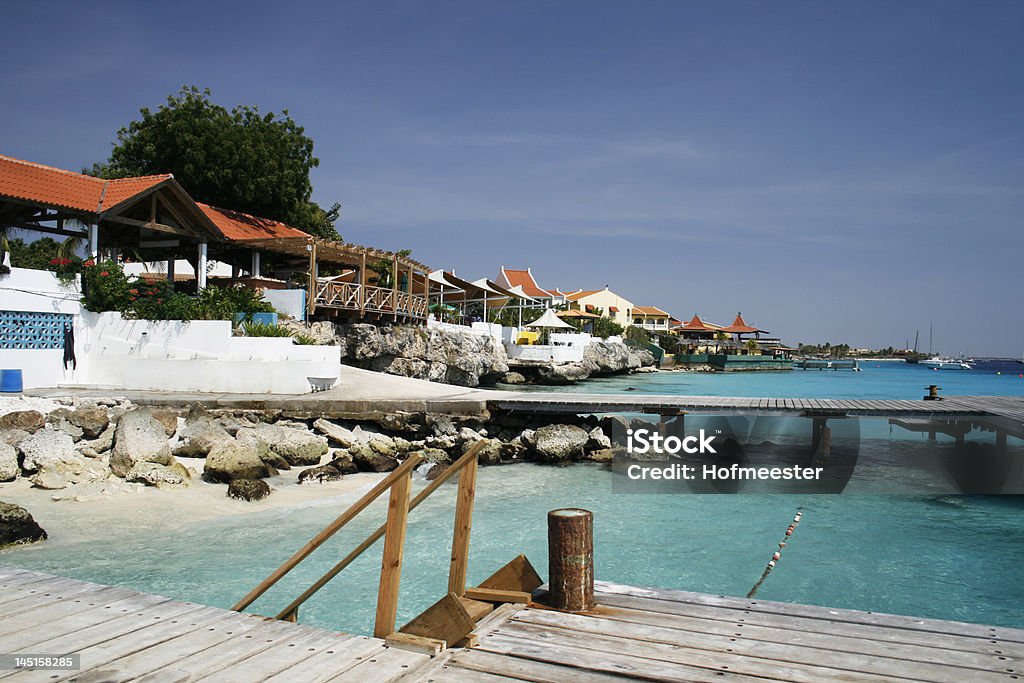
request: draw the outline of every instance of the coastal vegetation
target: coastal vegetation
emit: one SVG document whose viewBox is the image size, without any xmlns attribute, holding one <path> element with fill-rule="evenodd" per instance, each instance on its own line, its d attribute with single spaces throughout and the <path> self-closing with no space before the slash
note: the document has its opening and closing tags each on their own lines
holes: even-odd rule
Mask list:
<svg viewBox="0 0 1024 683">
<path fill-rule="evenodd" d="M 186 85 L 156 110 L 141 108 L 139 118 L 120 129 L 109 159 L 83 171 L 92 175 L 109 179 L 169 173 L 197 200 L 219 207 L 277 220 L 324 239 L 340 239 L 335 227 L 340 211 L 340 203 L 324 208 L 312 200 L 311 170 L 320 164 L 314 153 L 314 142 L 286 111 L 262 113 L 254 105 L 238 105 L 229 110 L 211 101 L 211 90 Z"/>
</svg>

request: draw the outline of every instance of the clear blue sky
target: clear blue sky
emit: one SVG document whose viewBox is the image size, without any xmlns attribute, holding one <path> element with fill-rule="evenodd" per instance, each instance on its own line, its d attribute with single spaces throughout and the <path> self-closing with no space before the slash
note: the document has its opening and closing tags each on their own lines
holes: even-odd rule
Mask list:
<svg viewBox="0 0 1024 683">
<path fill-rule="evenodd" d="M 340 231 L 347 240 L 391 249 L 411 248 L 420 261 L 470 277 L 494 276 L 500 266 L 532 267 L 542 286 L 586 289 L 608 286 L 635 302 L 728 324 L 736 312 L 792 342 L 832 341 L 869 346 L 899 345 L 934 321 L 936 351 L 1020 356 L 1024 351 L 1024 319 L 1019 302 L 1024 283 L 1024 2 L 582 2 L 208 3 L 0 2 L 5 35 L 0 45 L 0 152 L 76 170 L 107 157 L 117 129 L 186 83 L 210 88 L 220 104 L 256 103 L 265 111 L 286 108 L 316 141 L 315 200 L 344 203 Z"/>
</svg>

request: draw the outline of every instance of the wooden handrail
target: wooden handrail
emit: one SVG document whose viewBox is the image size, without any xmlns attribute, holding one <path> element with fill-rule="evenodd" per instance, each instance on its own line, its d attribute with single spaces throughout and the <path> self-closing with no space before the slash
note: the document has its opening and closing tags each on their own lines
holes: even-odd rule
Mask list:
<svg viewBox="0 0 1024 683">
<path fill-rule="evenodd" d="M 367 538 L 287 606 L 277 614 L 276 619 L 283 620 L 292 618 L 302 604 L 322 588 L 385 534 L 387 527 L 386 523 L 371 533 Z M 472 462 L 475 466 L 478 454 L 485 442 L 479 441 L 471 446 L 463 456 L 445 470 L 410 501 L 407 511 L 411 512 L 417 507 L 450 478 L 464 469 Z M 465 542 L 468 546 L 468 529 Z"/>
<path fill-rule="evenodd" d="M 399 466 L 326 527 L 269 576 L 265 579 L 231 609 L 241 611 L 251 604 L 317 548 L 330 538 L 346 524 L 401 478 L 410 473 L 412 469 L 423 461 L 423 455 L 415 454 L 408 458 Z"/>
</svg>

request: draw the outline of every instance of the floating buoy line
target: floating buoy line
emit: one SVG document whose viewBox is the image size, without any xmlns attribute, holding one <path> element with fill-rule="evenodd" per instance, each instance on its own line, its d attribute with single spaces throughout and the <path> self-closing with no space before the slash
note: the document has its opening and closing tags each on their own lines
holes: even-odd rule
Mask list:
<svg viewBox="0 0 1024 683">
<path fill-rule="evenodd" d="M 801 506 L 797 511 L 792 522 L 787 529 L 783 540 L 778 543 L 778 549 L 773 554 L 760 578 L 745 597 L 750 598 L 754 596 L 765 581 L 778 562 L 781 558 L 781 554 L 787 543 L 801 520 L 803 511 Z"/>
</svg>

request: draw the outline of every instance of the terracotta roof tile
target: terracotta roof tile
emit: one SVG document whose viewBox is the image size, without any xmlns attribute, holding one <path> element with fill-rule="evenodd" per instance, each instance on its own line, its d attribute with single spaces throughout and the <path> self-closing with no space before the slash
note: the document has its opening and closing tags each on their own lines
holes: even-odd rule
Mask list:
<svg viewBox="0 0 1024 683">
<path fill-rule="evenodd" d="M 119 204 L 135 195 L 171 178 L 170 174 L 111 180 L 107 180 L 31 162 L 0 155 L 0 195 L 50 206 L 92 213 L 98 213 Z"/>
<path fill-rule="evenodd" d="M 309 237 L 309 234 L 280 222 L 269 219 L 252 216 L 244 213 L 220 208 L 197 202 L 198 206 L 228 239 L 237 240 L 280 238 Z"/>
<path fill-rule="evenodd" d="M 524 294 L 533 297 L 549 298 L 553 295 L 549 292 L 539 287 L 533 277 L 529 269 L 524 270 L 510 269 L 502 268 L 502 272 L 510 287 L 522 286 Z"/>
<path fill-rule="evenodd" d="M 605 290 L 581 290 L 566 296 L 573 301 L 577 301 L 582 298 L 595 294 Z"/>
<path fill-rule="evenodd" d="M 739 334 L 764 332 L 766 331 L 754 327 L 748 326 L 743 319 L 741 314 L 738 313 L 733 323 L 729 326 L 721 329 L 723 332 Z"/>
<path fill-rule="evenodd" d="M 635 315 L 655 317 L 669 317 L 670 314 L 654 306 L 634 306 L 633 310 Z"/>
</svg>

